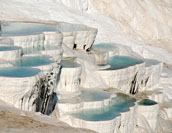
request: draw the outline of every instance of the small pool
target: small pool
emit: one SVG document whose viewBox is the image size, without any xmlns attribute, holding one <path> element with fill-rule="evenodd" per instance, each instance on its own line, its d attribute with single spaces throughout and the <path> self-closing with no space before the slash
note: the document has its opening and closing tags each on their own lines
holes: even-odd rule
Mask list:
<svg viewBox="0 0 172 133">
<path fill-rule="evenodd" d="M 130 66 L 134 66 L 134 65 L 143 63 L 143 61 L 141 61 L 141 60 L 130 57 L 124 56 L 115 56 L 108 59 L 110 60 L 107 60 L 107 64 L 111 66 L 110 67 L 106 69 L 103 70 L 116 70 L 125 68 Z"/>
<path fill-rule="evenodd" d="M 38 74 L 41 70 L 33 68 L 26 68 L 22 67 L 24 68 L 16 67 L 3 67 L 5 68 L 0 68 L 0 76 L 9 77 L 18 77 L 16 78 L 30 77 Z M 2 80 L 1 82 L 3 82 Z"/>
<path fill-rule="evenodd" d="M 106 99 L 109 99 L 112 94 L 108 92 L 96 89 L 83 89 L 79 95 L 71 99 L 66 99 L 57 101 L 60 103 L 74 103 L 72 104 L 83 102 L 87 102 L 98 101 L 102 101 Z"/>
<path fill-rule="evenodd" d="M 43 24 L 33 23 L 16 22 L 4 22 L 3 24 L 2 22 L 1 28 L 2 32 L 1 32 L 0 36 L 5 36 L 3 37 L 10 36 L 20 36 L 27 35 L 38 34 L 44 32 L 53 31 L 57 31 L 55 26 Z"/>
<path fill-rule="evenodd" d="M 96 49 L 109 50 L 111 50 L 115 48 L 116 47 L 112 44 L 96 44 L 98 45 L 93 45 L 93 47 L 91 48 Z"/>
<path fill-rule="evenodd" d="M 145 99 L 141 101 L 140 100 L 139 105 L 149 106 L 157 104 L 157 102 L 147 99 Z"/>
<path fill-rule="evenodd" d="M 87 109 L 77 112 L 70 114 L 74 117 L 88 121 L 106 121 L 111 120 L 120 115 L 121 112 L 124 112 L 129 111 L 129 107 L 134 106 L 136 100 L 132 98 L 126 100 L 126 99 L 121 100 L 123 101 L 118 101 L 118 102 L 114 100 L 119 99 L 118 100 L 122 98 L 115 98 L 115 99 L 112 100 L 112 104 L 111 105 L 100 108 L 92 109 Z M 114 102 L 113 101 L 113 100 L 115 101 Z"/>
<path fill-rule="evenodd" d="M 82 66 L 81 65 L 71 60 L 62 60 L 61 63 L 62 68 L 74 68 Z"/>
<path fill-rule="evenodd" d="M 54 61 L 50 59 L 50 56 L 37 55 L 35 56 L 25 56 L 20 60 L 15 61 L 11 62 L 14 66 L 21 67 L 33 67 L 47 65 L 53 63 Z"/>
<path fill-rule="evenodd" d="M 14 46 L 0 46 L 0 51 L 9 51 L 21 49 L 20 47 Z"/>
<path fill-rule="evenodd" d="M 147 67 L 154 65 L 156 65 L 160 63 L 159 61 L 152 59 L 144 59 L 145 65 Z"/>
</svg>

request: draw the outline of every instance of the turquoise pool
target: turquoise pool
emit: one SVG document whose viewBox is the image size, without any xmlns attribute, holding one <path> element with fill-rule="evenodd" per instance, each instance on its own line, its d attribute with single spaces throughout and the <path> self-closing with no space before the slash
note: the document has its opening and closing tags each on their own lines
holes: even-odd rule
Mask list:
<svg viewBox="0 0 172 133">
<path fill-rule="evenodd" d="M 96 101 L 102 101 L 102 100 L 110 98 L 110 97 L 112 94 L 108 92 L 103 91 L 94 89 L 83 89 L 85 90 L 81 90 L 81 95 L 78 96 L 85 102 Z"/>
<path fill-rule="evenodd" d="M 27 35 L 38 34 L 44 32 L 53 31 L 57 31 L 55 26 L 43 24 L 33 23 L 16 22 L 15 22 L 7 22 L 3 24 L 2 24 L 1 28 L 2 32 L 1 32 L 0 36 L 6 37 L 7 36 L 20 36 Z"/>
<path fill-rule="evenodd" d="M 20 60 L 15 61 L 11 62 L 14 66 L 21 67 L 33 67 L 47 65 L 53 63 L 54 61 L 50 59 L 50 56 L 36 55 L 38 56 L 25 56 Z"/>
<path fill-rule="evenodd" d="M 9 51 L 16 50 L 20 49 L 20 47 L 14 46 L 0 46 L 0 51 Z"/>
<path fill-rule="evenodd" d="M 81 102 L 91 102 L 98 101 L 102 101 L 106 99 L 109 99 L 112 94 L 108 92 L 96 89 L 82 89 L 80 94 L 79 95 L 75 97 L 70 99 L 60 100 L 57 102 L 64 103 L 73 103 L 73 104 Z"/>
<path fill-rule="evenodd" d="M 22 67 L 24 68 L 16 67 L 7 67 L 3 68 L 0 68 L 0 76 L 9 77 L 18 77 L 16 78 L 30 77 L 38 74 L 41 70 L 33 68 L 26 68 Z"/>
<path fill-rule="evenodd" d="M 93 45 L 93 47 L 91 48 L 96 49 L 109 50 L 111 50 L 115 48 L 116 47 L 112 44 L 96 44 L 98 45 Z"/>
<path fill-rule="evenodd" d="M 147 99 L 143 99 L 143 100 L 139 102 L 139 105 L 149 106 L 157 104 L 157 102 Z"/>
<path fill-rule="evenodd" d="M 108 65 L 110 65 L 110 67 L 106 69 L 103 70 L 116 70 L 125 68 L 130 66 L 134 66 L 134 65 L 143 63 L 143 61 L 141 61 L 141 60 L 130 57 L 124 56 L 116 56 L 109 58 L 109 60 L 107 62 Z"/>
<path fill-rule="evenodd" d="M 132 98 L 128 98 L 126 99 L 122 97 L 118 96 L 116 97 L 112 100 L 112 103 L 108 106 L 103 107 L 101 108 L 91 109 L 87 109 L 77 112 L 70 114 L 74 117 L 88 121 L 104 121 L 111 120 L 120 115 L 121 112 L 124 112 L 129 111 L 129 107 L 134 106 L 136 100 Z"/>
<path fill-rule="evenodd" d="M 74 68 L 82 66 L 81 65 L 71 60 L 62 60 L 61 63 L 62 68 Z"/>
</svg>

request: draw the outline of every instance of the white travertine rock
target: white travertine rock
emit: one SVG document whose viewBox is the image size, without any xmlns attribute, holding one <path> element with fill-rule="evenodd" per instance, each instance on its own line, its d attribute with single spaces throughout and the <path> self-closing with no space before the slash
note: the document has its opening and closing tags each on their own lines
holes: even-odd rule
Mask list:
<svg viewBox="0 0 172 133">
<path fill-rule="evenodd" d="M 106 64 L 107 61 L 109 57 L 109 53 L 110 52 L 106 51 L 101 50 L 103 51 L 94 50 L 89 53 L 92 55 L 93 55 L 97 64 Z"/>
<path fill-rule="evenodd" d="M 102 133 L 121 133 L 119 132 L 126 133 L 132 133 L 134 130 L 136 122 L 136 117 L 134 116 L 136 112 L 137 112 L 136 107 L 130 107 L 130 110 L 126 112 L 121 113 L 121 115 L 117 116 L 111 120 L 101 121 L 89 121 L 80 119 L 70 115 L 66 115 L 66 116 L 59 118 L 64 122 L 66 122 L 73 127 L 81 128 L 90 129 L 97 132 Z"/>
<path fill-rule="evenodd" d="M 118 132 L 118 128 L 120 125 L 121 118 L 122 117 L 118 116 L 111 120 L 105 121 L 88 121 L 76 118 L 72 116 L 68 115 L 68 116 L 60 118 L 61 121 L 66 122 L 71 126 L 73 127 L 82 128 L 88 129 L 101 133 L 111 133 Z"/>
<path fill-rule="evenodd" d="M 68 7 L 82 11 L 87 11 L 88 9 L 88 0 L 52 0 L 50 1 L 61 3 Z"/>
<path fill-rule="evenodd" d="M 2 27 L 2 32 L 0 38 L 8 38 L 12 40 L 13 41 L 13 45 L 20 46 L 23 48 L 40 47 L 44 45 L 57 45 L 61 46 L 63 37 L 62 34 L 57 31 L 55 26 L 48 24 L 34 23 L 14 22 L 3 22 Z"/>
<path fill-rule="evenodd" d="M 118 130 L 122 133 L 133 133 L 134 131 L 137 120 L 137 114 L 136 116 L 137 112 L 137 108 L 134 106 L 135 107 L 130 107 L 130 111 L 126 112 L 121 112 L 120 115 L 121 113 L 120 127 L 119 125 Z"/>
<path fill-rule="evenodd" d="M 74 48 L 75 40 L 75 36 L 74 32 L 62 32 L 63 36 L 63 43 L 66 44 L 69 48 L 73 49 Z"/>
<path fill-rule="evenodd" d="M 76 92 L 78 92 L 79 91 L 80 79 L 81 74 L 82 70 L 82 69 L 81 65 L 78 64 L 71 61 L 64 61 L 60 70 L 60 76 L 58 81 L 57 86 L 55 91 L 61 93 Z"/>
<path fill-rule="evenodd" d="M 75 40 L 76 47 L 77 49 L 81 49 L 90 50 L 95 40 L 98 30 L 94 28 L 88 27 L 88 29 L 81 31 L 76 31 Z"/>
<path fill-rule="evenodd" d="M 44 39 L 44 45 L 46 45 L 51 46 L 49 45 L 53 46 L 51 45 L 61 46 L 63 41 L 63 37 L 62 33 L 58 32 L 43 32 L 45 38 Z"/>
<path fill-rule="evenodd" d="M 97 73 L 102 76 L 102 77 L 108 86 L 112 88 L 116 88 L 121 90 L 126 93 L 134 94 L 138 92 L 138 91 L 142 92 L 140 91 L 148 90 L 149 87 L 149 90 L 159 82 L 163 66 L 163 63 L 159 62 L 155 60 L 147 59 L 146 59 L 142 61 L 145 63 L 138 64 L 133 66 L 129 66 L 129 67 L 116 70 L 106 70 L 100 69 L 102 70 L 97 70 Z"/>
<path fill-rule="evenodd" d="M 158 126 L 157 128 L 158 124 L 158 118 L 159 110 L 159 106 L 158 104 L 150 105 L 144 105 L 138 104 L 137 107 L 137 125 L 140 127 L 151 130 L 155 132 L 157 132 L 158 128 L 157 130 Z"/>
<path fill-rule="evenodd" d="M 64 39 L 65 37 L 65 36 L 69 36 L 69 32 L 73 32 L 73 34 L 71 33 L 72 35 L 70 36 L 74 36 L 75 41 L 75 45 L 73 45 L 73 48 L 79 49 L 82 50 L 82 49 L 86 50 L 90 50 L 95 40 L 98 30 L 95 28 L 84 26 L 86 25 L 76 24 L 62 23 L 56 26 L 58 31 L 62 32 L 64 35 Z M 70 38 L 65 39 L 65 42 L 62 43 L 64 43 L 71 48 L 72 48 L 72 42 L 73 38 L 72 37 Z M 68 39 L 70 43 L 67 43 L 67 41 Z M 70 39 L 72 40 L 69 40 Z"/>
<path fill-rule="evenodd" d="M 58 46 L 58 47 L 53 48 L 55 49 L 48 50 L 40 51 L 41 54 L 45 55 L 52 56 L 52 58 L 56 63 L 60 63 L 63 55 L 63 51 L 62 47 Z"/>
<path fill-rule="evenodd" d="M 0 80 L 4 82 L 3 84 L 0 84 L 1 88 L 0 95 L 1 99 L 7 102 L 8 103 L 12 104 L 14 107 L 29 111 L 36 111 L 37 109 L 38 104 L 36 101 L 39 97 L 39 92 L 41 88 L 39 88 L 43 85 L 42 80 L 43 79 L 45 78 L 44 74 L 42 72 L 38 71 L 39 72 L 35 75 L 28 77 L 6 77 L 0 76 Z M 39 106 L 41 107 L 41 102 Z M 34 70 L 36 70 L 35 68 Z"/>
<path fill-rule="evenodd" d="M 44 35 L 42 34 L 35 34 L 37 35 L 33 35 L 21 36 L 10 36 L 9 38 L 13 40 L 13 44 L 17 46 L 19 46 L 23 48 L 33 47 L 42 46 L 44 43 Z"/>
<path fill-rule="evenodd" d="M 123 31 L 133 36 L 133 38 L 137 39 L 138 40 L 142 40 L 148 45 L 152 45 L 164 48 L 169 51 L 171 52 L 172 48 L 170 44 L 172 42 L 171 37 L 172 39 L 172 31 L 170 30 L 172 27 L 172 21 L 171 12 L 172 14 L 171 5 L 171 1 L 167 0 L 160 0 L 156 1 L 152 0 L 146 1 L 141 1 L 133 0 L 131 3 L 127 0 L 116 1 L 110 0 L 91 0 L 90 2 L 92 5 L 94 9 L 95 9 L 106 16 L 107 16 L 113 19 Z"/>
<path fill-rule="evenodd" d="M 134 65 L 135 66 L 130 66 L 126 68 L 115 70 L 100 70 L 96 72 L 99 74 L 100 74 L 108 86 L 112 88 L 116 88 L 120 89 L 125 92 L 128 93 L 130 93 L 131 89 L 132 89 L 134 88 L 130 88 L 133 86 L 132 81 L 135 79 L 137 83 L 137 74 L 138 75 L 139 75 L 139 71 L 143 69 L 144 69 L 145 64 L 143 63 L 140 64 Z M 137 88 L 137 85 L 136 86 L 136 88 L 133 90 L 135 92 Z M 138 83 L 135 84 L 138 84 L 139 83 L 138 81 Z"/>
<path fill-rule="evenodd" d="M 8 45 L 2 45 L 1 43 L 0 48 L 0 59 L 8 61 L 20 59 L 22 55 L 22 48 L 20 47 Z"/>
<path fill-rule="evenodd" d="M 0 37 L 0 45 L 14 45 L 12 39 L 4 37 Z"/>
<path fill-rule="evenodd" d="M 143 86 L 144 84 L 143 89 L 145 86 L 145 89 L 149 88 L 149 90 L 155 85 L 159 83 L 160 78 L 163 67 L 163 63 L 159 62 L 155 60 L 147 59 L 143 60 L 145 61 L 145 70 L 144 75 Z"/>
</svg>

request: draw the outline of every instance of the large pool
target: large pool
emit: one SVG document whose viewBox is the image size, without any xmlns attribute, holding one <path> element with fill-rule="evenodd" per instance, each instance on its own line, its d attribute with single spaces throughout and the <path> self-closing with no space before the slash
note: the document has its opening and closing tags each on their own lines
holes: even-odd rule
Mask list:
<svg viewBox="0 0 172 133">
<path fill-rule="evenodd" d="M 72 104 L 76 103 L 87 102 L 102 101 L 106 99 L 109 99 L 112 94 L 108 92 L 96 89 L 83 89 L 79 95 L 75 97 L 70 99 L 60 100 L 57 102 L 64 103 L 74 103 Z"/>
<path fill-rule="evenodd" d="M 46 65 L 50 64 L 54 62 L 55 61 L 51 60 L 49 56 L 37 55 L 35 56 L 25 56 L 20 60 L 15 61 L 11 62 L 14 66 L 21 67 L 33 67 Z"/>
<path fill-rule="evenodd" d="M 22 67 L 24 68 L 16 67 L 3 67 L 5 68 L 0 68 L 0 76 L 9 77 L 15 77 L 19 78 L 26 77 L 30 77 L 38 74 L 41 70 L 33 68 L 26 68 Z M 2 80 L 1 82 L 3 82 Z"/>
<path fill-rule="evenodd" d="M 74 117 L 88 121 L 104 121 L 111 120 L 120 115 L 121 112 L 124 112 L 129 111 L 129 107 L 134 106 L 136 100 L 132 98 L 126 98 L 122 96 L 118 96 L 113 99 L 112 98 L 112 102 L 109 106 L 105 106 L 101 108 L 91 109 L 87 109 L 77 112 L 70 114 Z"/>
<path fill-rule="evenodd" d="M 53 31 L 57 31 L 55 26 L 43 24 L 32 23 L 16 22 L 4 22 L 3 24 L 2 22 L 1 28 L 2 32 L 1 32 L 0 36 L 6 37 L 7 36 L 20 36 L 27 35 L 38 34 L 44 32 Z"/>
<path fill-rule="evenodd" d="M 110 67 L 104 70 L 113 70 L 122 69 L 127 67 L 136 65 L 137 64 L 143 63 L 144 62 L 140 60 L 135 58 L 124 56 L 115 56 L 108 59 L 110 60 L 107 60 L 107 64 L 111 66 Z"/>
<path fill-rule="evenodd" d="M 0 51 L 9 51 L 21 49 L 20 47 L 14 46 L 0 46 Z"/>
</svg>

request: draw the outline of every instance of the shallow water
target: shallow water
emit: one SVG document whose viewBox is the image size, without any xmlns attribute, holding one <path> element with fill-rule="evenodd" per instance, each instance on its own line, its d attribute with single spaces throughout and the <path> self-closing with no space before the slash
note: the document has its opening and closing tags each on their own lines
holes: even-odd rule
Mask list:
<svg viewBox="0 0 172 133">
<path fill-rule="evenodd" d="M 16 50 L 20 49 L 20 47 L 14 46 L 0 46 L 0 51 L 9 51 Z"/>
<path fill-rule="evenodd" d="M 62 103 L 74 103 L 72 104 L 83 102 L 90 102 L 99 101 L 103 101 L 105 99 L 109 99 L 112 94 L 108 92 L 103 91 L 95 89 L 83 89 L 79 95 L 75 97 L 70 99 L 60 100 L 57 102 Z"/>
<path fill-rule="evenodd" d="M 116 47 L 111 44 L 96 44 L 98 45 L 93 45 L 92 49 L 93 48 L 94 49 L 98 49 L 111 50 L 115 48 Z"/>
<path fill-rule="evenodd" d="M 19 78 L 26 77 L 30 77 L 35 75 L 39 73 L 41 71 L 39 69 L 31 68 L 27 68 L 13 67 L 6 67 L 4 68 L 0 68 L 0 76 L 9 77 L 15 77 Z"/>
<path fill-rule="evenodd" d="M 147 67 L 154 65 L 156 65 L 160 63 L 159 61 L 152 59 L 144 59 L 145 65 Z"/>
<path fill-rule="evenodd" d="M 40 56 L 25 56 L 20 60 L 15 61 L 11 62 L 14 66 L 21 67 L 33 67 L 47 65 L 52 63 L 55 61 L 50 60 L 50 57 L 48 56 L 42 56 L 38 55 Z"/>
<path fill-rule="evenodd" d="M 81 95 L 78 96 L 81 98 L 82 98 L 82 100 L 86 102 L 95 101 L 102 101 L 102 100 L 110 98 L 111 94 L 111 93 L 99 90 L 91 89 L 93 90 L 89 89 L 85 89 L 81 91 Z"/>
<path fill-rule="evenodd" d="M 69 60 L 62 60 L 61 63 L 62 68 L 73 68 L 80 67 L 80 64 L 77 63 L 73 61 Z"/>
<path fill-rule="evenodd" d="M 134 106 L 134 102 L 136 101 L 135 99 L 131 99 L 119 101 L 115 101 L 117 99 L 119 100 L 121 98 L 115 98 L 115 99 L 112 100 L 112 104 L 111 105 L 100 108 L 92 109 L 87 109 L 77 112 L 70 114 L 74 117 L 85 120 L 90 121 L 104 121 L 111 120 L 120 115 L 121 112 L 124 112 L 129 111 L 129 107 Z M 114 103 L 113 101 L 113 100 L 114 100 Z"/>
<path fill-rule="evenodd" d="M 140 100 L 139 105 L 149 106 L 157 104 L 157 102 L 147 99 L 145 99 L 141 101 Z"/>
<path fill-rule="evenodd" d="M 53 31 L 57 31 L 55 26 L 42 24 L 30 23 L 14 22 L 10 23 L 7 23 L 3 25 L 2 25 L 1 29 L 2 27 L 2 31 L 0 36 L 20 36 L 27 35 L 38 34 L 44 32 Z"/>
<path fill-rule="evenodd" d="M 109 64 L 110 66 L 111 67 L 103 70 L 114 70 L 126 68 L 130 66 L 133 66 L 137 64 L 143 63 L 143 61 L 141 61 L 141 60 L 130 57 L 124 56 L 115 56 L 111 58 L 109 58 L 109 60 L 107 62 L 108 66 Z"/>
</svg>

